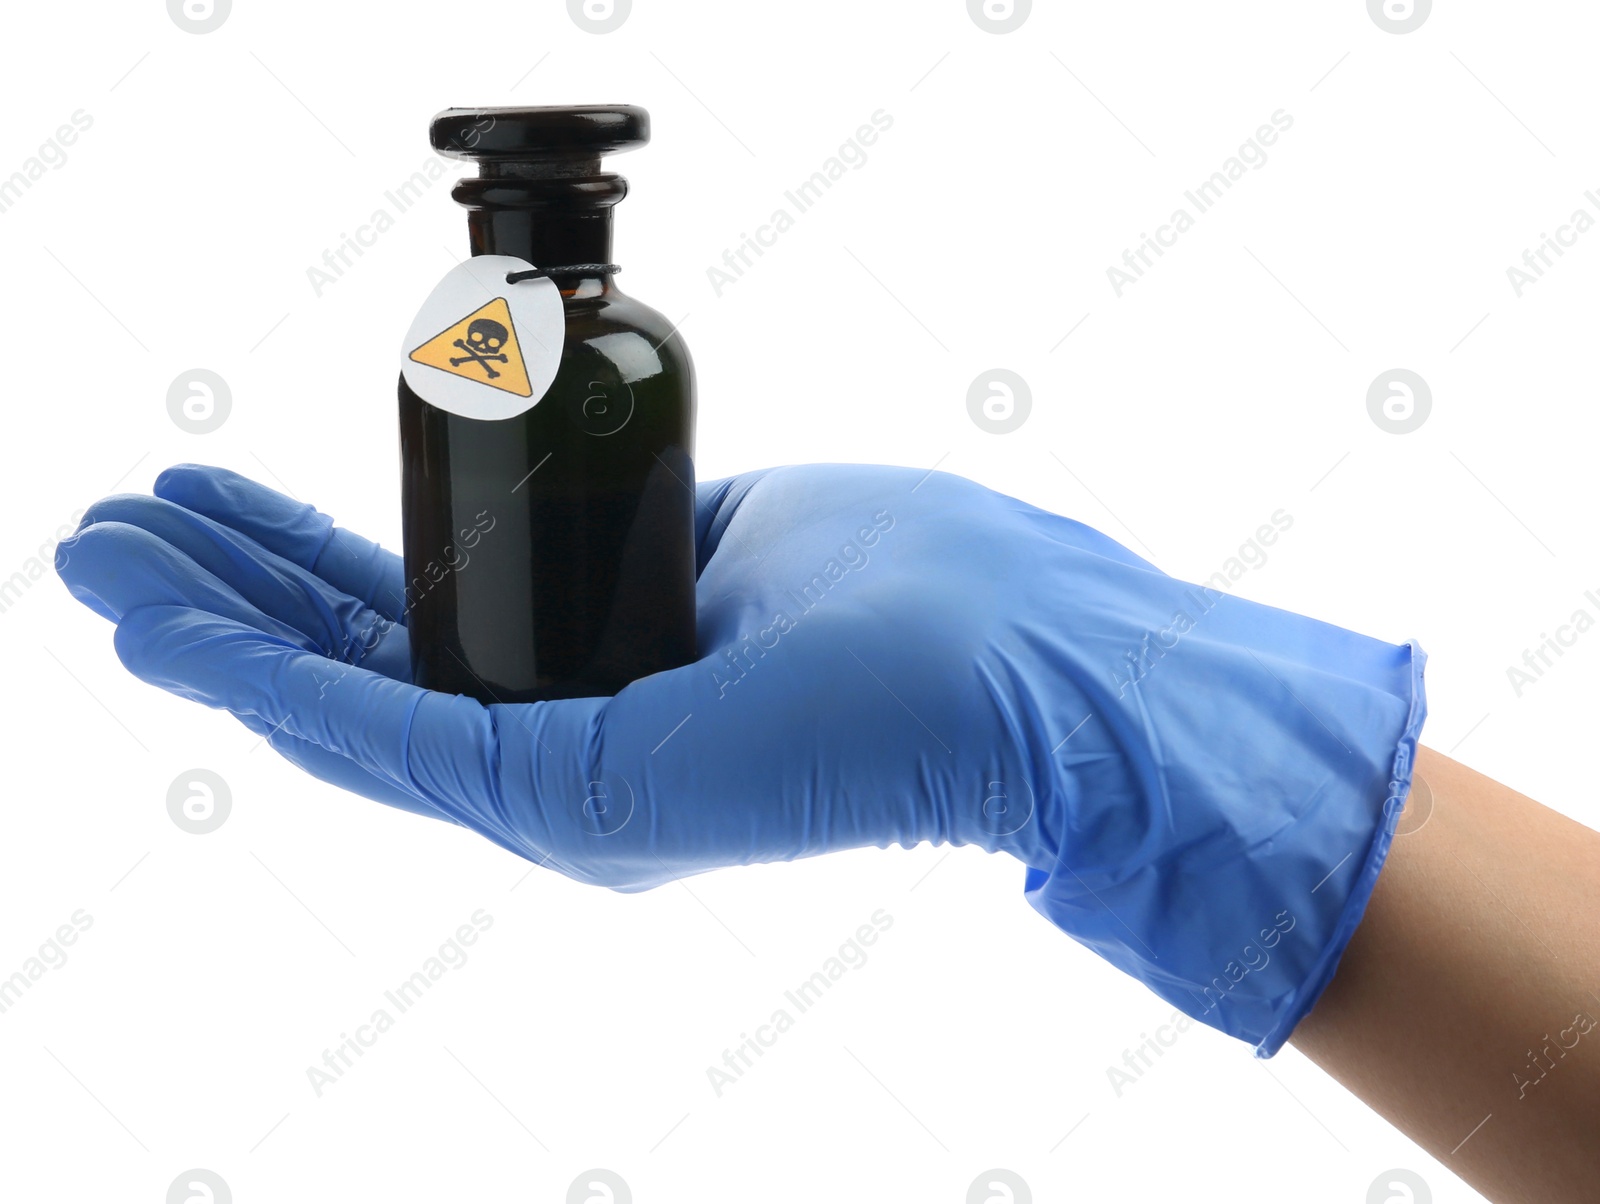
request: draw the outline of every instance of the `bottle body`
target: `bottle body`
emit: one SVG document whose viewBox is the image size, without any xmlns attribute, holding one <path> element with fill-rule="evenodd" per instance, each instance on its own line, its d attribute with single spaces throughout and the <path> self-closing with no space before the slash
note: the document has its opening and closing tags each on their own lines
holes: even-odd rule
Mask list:
<svg viewBox="0 0 1600 1204">
<path fill-rule="evenodd" d="M 414 683 L 493 704 L 613 694 L 638 677 L 691 662 L 695 657 L 694 374 L 687 350 L 664 316 L 615 289 L 608 273 L 557 279 L 566 313 L 566 343 L 556 378 L 538 403 L 514 418 L 490 421 L 462 417 L 432 405 L 399 381 L 406 608 Z M 474 253 L 509 253 L 475 237 Z"/>
</svg>

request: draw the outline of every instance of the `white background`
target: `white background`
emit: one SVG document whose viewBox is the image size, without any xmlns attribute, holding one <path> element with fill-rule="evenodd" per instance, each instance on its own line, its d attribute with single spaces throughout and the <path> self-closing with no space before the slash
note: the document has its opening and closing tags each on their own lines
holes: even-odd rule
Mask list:
<svg viewBox="0 0 1600 1204">
<path fill-rule="evenodd" d="M 1384 32 L 1358 0 L 1312 5 L 1041 5 L 1015 33 L 985 32 L 958 1 L 761 6 L 640 0 L 616 33 L 586 33 L 558 2 L 342 4 L 241 0 L 215 33 L 185 33 L 156 0 L 8 11 L 0 178 L 21 167 L 76 109 L 94 124 L 0 219 L 9 392 L 0 571 L 31 581 L 3 610 L 7 830 L 0 844 L 0 976 L 11 974 L 78 908 L 94 925 L 0 1021 L 0 1197 L 161 1202 L 180 1170 L 210 1168 L 244 1201 L 560 1200 L 585 1168 L 614 1169 L 639 1201 L 963 1200 L 979 1171 L 1010 1168 L 1038 1199 L 1281 1199 L 1362 1204 L 1380 1171 L 1411 1168 L 1439 1203 L 1479 1198 L 1291 1049 L 1261 1065 L 1243 1045 L 1196 1026 L 1120 1097 L 1106 1073 L 1171 1011 L 1047 924 L 1023 902 L 1021 865 L 971 849 L 868 852 L 713 874 L 635 897 L 577 887 L 470 834 L 343 795 L 298 773 L 231 719 L 159 693 L 121 670 L 105 625 L 33 561 L 76 511 L 112 489 L 146 491 L 159 468 L 186 459 L 226 465 L 315 503 L 347 526 L 399 547 L 395 381 L 399 340 L 420 300 L 466 246 L 465 218 L 442 181 L 318 298 L 306 272 L 428 159 L 427 120 L 447 105 L 629 101 L 650 109 L 654 143 L 612 163 L 633 185 L 616 218 L 620 285 L 681 323 L 700 372 L 699 476 L 812 459 L 940 466 L 1100 527 L 1181 578 L 1205 579 L 1280 507 L 1294 524 L 1236 592 L 1396 642 L 1416 636 L 1430 655 L 1427 742 L 1592 825 L 1600 813 L 1588 774 L 1600 634 L 1588 634 L 1519 698 L 1505 671 L 1600 589 L 1592 536 L 1596 231 L 1517 297 L 1505 271 L 1600 187 L 1592 125 L 1594 6 L 1443 3 L 1415 33 Z M 320 1099 L 305 1074 L 479 907 L 495 921 L 470 954 Z M 719 1099 L 705 1074 L 880 907 L 894 924 L 850 974 Z M 1105 273 L 1280 108 L 1293 127 L 1139 282 L 1117 297 Z M 894 128 L 736 284 L 717 297 L 706 273 L 880 108 Z M 981 431 L 966 410 L 968 384 L 1000 366 L 1031 384 L 1033 413 L 1013 435 Z M 168 786 L 195 767 L 224 777 L 233 811 L 216 833 L 190 836 L 167 817 Z M 1368 416 L 1368 385 L 1397 366 L 1429 382 L 1434 408 L 1420 430 L 1396 436 Z M 196 366 L 225 378 L 233 408 L 219 430 L 196 436 L 168 418 L 168 385 Z"/>
</svg>

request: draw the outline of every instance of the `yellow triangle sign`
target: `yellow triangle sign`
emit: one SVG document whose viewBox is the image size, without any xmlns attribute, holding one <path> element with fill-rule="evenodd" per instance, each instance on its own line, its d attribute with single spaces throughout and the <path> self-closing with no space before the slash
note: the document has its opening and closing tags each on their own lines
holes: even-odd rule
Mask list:
<svg viewBox="0 0 1600 1204">
<path fill-rule="evenodd" d="M 463 318 L 410 352 L 410 360 L 523 397 L 531 396 L 532 390 L 508 305 L 504 298 L 497 298 Z"/>
</svg>

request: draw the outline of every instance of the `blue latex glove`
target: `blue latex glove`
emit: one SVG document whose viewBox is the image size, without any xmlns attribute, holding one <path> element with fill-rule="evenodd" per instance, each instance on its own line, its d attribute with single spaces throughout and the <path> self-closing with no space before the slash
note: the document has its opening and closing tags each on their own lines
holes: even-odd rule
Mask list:
<svg viewBox="0 0 1600 1204">
<path fill-rule="evenodd" d="M 883 467 L 826 465 L 777 468 L 702 485 L 698 497 L 698 663 L 634 682 L 615 697 L 489 707 L 409 685 L 400 559 L 308 507 L 225 470 L 183 465 L 160 475 L 154 497 L 121 495 L 95 503 L 57 560 L 71 593 L 116 624 L 116 653 L 139 678 L 232 714 L 315 777 L 384 803 L 463 824 L 519 855 L 583 881 L 636 891 L 713 867 L 784 860 L 864 845 L 971 844 L 1024 861 L 1028 900 L 1054 923 L 1191 1015 L 1273 1054 L 1322 991 L 1366 905 L 1407 792 L 1421 721 L 1423 652 L 1175 580 L 1098 531 L 947 474 Z"/>
</svg>

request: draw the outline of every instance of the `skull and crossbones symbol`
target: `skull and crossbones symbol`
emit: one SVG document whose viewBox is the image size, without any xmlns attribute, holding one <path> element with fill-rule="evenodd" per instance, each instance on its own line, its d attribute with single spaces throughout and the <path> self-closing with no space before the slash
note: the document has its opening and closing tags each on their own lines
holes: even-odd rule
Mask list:
<svg viewBox="0 0 1600 1204">
<path fill-rule="evenodd" d="M 497 378 L 500 374 L 489 361 L 508 362 L 508 357 L 502 350 L 509 340 L 509 332 L 504 325 L 491 319 L 484 318 L 473 321 L 468 327 L 465 340 L 458 339 L 452 344 L 467 354 L 449 360 L 451 366 L 458 366 L 468 363 L 477 363 L 484 367 L 489 380 Z"/>
</svg>

